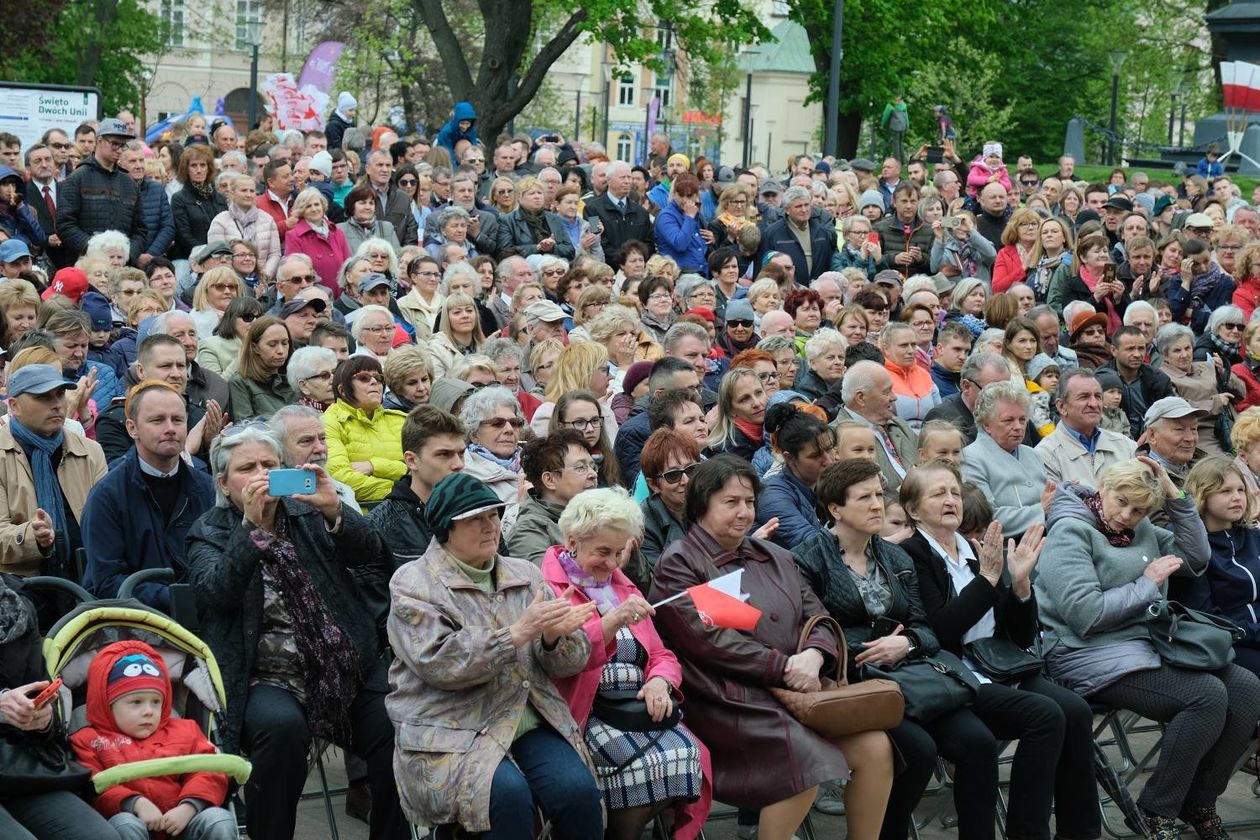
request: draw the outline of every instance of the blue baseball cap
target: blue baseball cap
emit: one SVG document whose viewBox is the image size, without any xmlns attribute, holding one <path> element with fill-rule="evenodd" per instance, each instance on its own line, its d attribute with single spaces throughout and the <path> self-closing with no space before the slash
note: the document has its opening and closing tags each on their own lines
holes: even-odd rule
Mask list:
<svg viewBox="0 0 1260 840">
<path fill-rule="evenodd" d="M 42 395 L 58 389 L 68 388 L 76 384 L 65 379 L 60 369 L 52 365 L 40 364 L 22 366 L 8 378 L 8 394 L 10 398 L 26 394 Z"/>
<path fill-rule="evenodd" d="M 26 243 L 20 239 L 14 238 L 0 243 L 0 262 L 7 264 L 14 263 L 23 258 L 30 258 L 31 254 Z"/>
</svg>

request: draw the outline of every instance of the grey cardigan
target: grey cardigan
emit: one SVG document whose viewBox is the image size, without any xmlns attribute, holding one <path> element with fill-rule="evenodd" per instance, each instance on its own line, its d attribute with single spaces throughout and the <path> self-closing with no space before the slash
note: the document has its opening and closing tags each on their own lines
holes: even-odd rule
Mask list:
<svg viewBox="0 0 1260 840">
<path fill-rule="evenodd" d="M 1038 567 L 1037 586 L 1050 673 L 1087 696 L 1128 673 L 1159 666 L 1147 640 L 1145 620 L 1147 606 L 1165 596 L 1166 587 L 1158 587 L 1143 574 L 1148 561 L 1172 553 L 1186 562 L 1176 574 L 1199 576 L 1206 568 L 1211 555 L 1206 531 L 1191 498 L 1170 498 L 1163 506 L 1173 531 L 1157 527 L 1147 518 L 1138 523 L 1130 546 L 1114 547 L 1097 527 L 1083 497 L 1094 491 L 1071 481 L 1058 487 L 1047 519 L 1048 534 Z"/>
</svg>

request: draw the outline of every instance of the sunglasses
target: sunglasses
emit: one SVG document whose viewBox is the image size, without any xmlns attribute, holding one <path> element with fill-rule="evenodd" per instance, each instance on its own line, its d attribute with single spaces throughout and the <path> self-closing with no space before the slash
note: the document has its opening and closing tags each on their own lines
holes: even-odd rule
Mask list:
<svg viewBox="0 0 1260 840">
<path fill-rule="evenodd" d="M 1221 328 L 1235 330 L 1244 330 L 1244 324 L 1235 322 L 1229 322 L 1221 324 Z"/>
<path fill-rule="evenodd" d="M 665 471 L 655 477 L 671 485 L 677 485 L 685 478 L 690 479 L 695 470 L 700 465 L 697 463 L 693 463 L 684 467 Z"/>
<path fill-rule="evenodd" d="M 246 323 L 253 323 L 259 315 L 252 313 L 243 313 L 238 316 L 240 320 Z"/>
<path fill-rule="evenodd" d="M 474 392 L 489 387 L 496 387 L 502 384 L 500 380 L 493 380 L 483 383 L 471 383 Z"/>
<path fill-rule="evenodd" d="M 1024 186 L 1037 186 L 1040 181 L 1034 180 L 1021 180 L 1020 183 Z"/>
<path fill-rule="evenodd" d="M 48 145 L 52 148 L 58 150 L 67 150 L 71 148 L 71 143 L 49 143 Z"/>
<path fill-rule="evenodd" d="M 314 379 L 324 380 L 325 381 L 329 380 L 334 376 L 333 371 L 329 370 L 325 370 L 311 375 L 298 381 L 305 382 Z"/>
<path fill-rule="evenodd" d="M 305 274 L 303 275 L 294 275 L 286 278 L 285 282 L 294 283 L 313 284 L 319 278 L 313 274 Z"/>
<path fill-rule="evenodd" d="M 416 179 L 408 178 L 403 178 L 398 181 L 398 185 L 405 187 L 416 186 L 418 182 Z"/>
<path fill-rule="evenodd" d="M 385 379 L 382 374 L 368 371 L 353 374 L 352 379 L 354 382 L 367 385 L 372 383 L 383 384 Z"/>
<path fill-rule="evenodd" d="M 731 319 L 726 322 L 728 327 L 745 328 L 752 328 L 754 325 L 754 321 L 750 319 Z"/>
<path fill-rule="evenodd" d="M 495 429 L 501 429 L 509 425 L 518 430 L 523 427 L 524 421 L 520 418 L 516 417 L 508 418 L 498 417 L 482 421 L 481 425 L 485 425 Z"/>
</svg>

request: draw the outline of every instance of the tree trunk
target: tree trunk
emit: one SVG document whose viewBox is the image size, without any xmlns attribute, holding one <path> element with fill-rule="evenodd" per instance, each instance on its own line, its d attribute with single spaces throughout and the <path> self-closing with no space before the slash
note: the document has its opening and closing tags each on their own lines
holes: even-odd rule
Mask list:
<svg viewBox="0 0 1260 840">
<path fill-rule="evenodd" d="M 852 110 L 839 113 L 838 132 L 839 136 L 838 151 L 839 156 L 849 160 L 857 156 L 861 138 L 862 117 L 860 111 Z"/>
<path fill-rule="evenodd" d="M 101 50 L 98 42 L 89 42 L 79 54 L 76 64 L 78 85 L 94 85 L 99 67 Z M 93 15 L 96 33 L 103 33 L 111 27 L 117 15 L 118 0 L 95 0 Z"/>
</svg>

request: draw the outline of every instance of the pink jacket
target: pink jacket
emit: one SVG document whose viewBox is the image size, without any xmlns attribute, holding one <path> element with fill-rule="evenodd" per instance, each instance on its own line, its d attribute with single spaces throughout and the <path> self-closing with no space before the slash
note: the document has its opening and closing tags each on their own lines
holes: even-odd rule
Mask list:
<svg viewBox="0 0 1260 840">
<path fill-rule="evenodd" d="M 596 696 L 602 671 L 615 644 L 605 645 L 600 618 L 597 614 L 583 627 L 590 641 L 590 657 L 584 670 L 573 676 L 555 680 L 558 690 L 567 703 L 580 729 L 584 731 Z M 660 676 L 675 687 L 675 701 L 681 703 L 682 672 L 677 658 L 663 643 L 651 621 L 642 621 L 630 626 L 631 635 L 647 650 L 648 658 L 645 680 Z M 690 803 L 680 803 L 676 811 L 675 840 L 694 840 L 699 834 L 712 806 L 712 772 L 709 750 L 700 742 L 703 783 L 700 800 Z M 540 568 L 545 580 L 559 597 L 567 597 L 572 604 L 588 602 L 587 596 L 573 586 L 557 557 L 562 546 L 552 546 L 548 550 Z M 622 598 L 642 593 L 619 569 L 613 573 L 612 583 L 617 595 Z"/>
<path fill-rule="evenodd" d="M 1012 185 L 1007 168 L 1004 164 L 999 165 L 996 169 L 992 169 L 984 162 L 983 158 L 977 158 L 971 165 L 967 180 L 967 194 L 973 196 L 988 183 L 990 177 L 996 173 L 999 177 L 999 181 L 1008 192 L 1012 189 Z"/>
<path fill-rule="evenodd" d="M 322 236 L 313 229 L 306 220 L 302 219 L 284 236 L 284 252 L 288 255 L 301 253 L 310 258 L 315 272 L 334 298 L 339 297 L 343 290 L 338 284 L 338 277 L 341 267 L 351 255 L 343 232 L 335 225 L 329 223 L 327 236 Z"/>
</svg>

